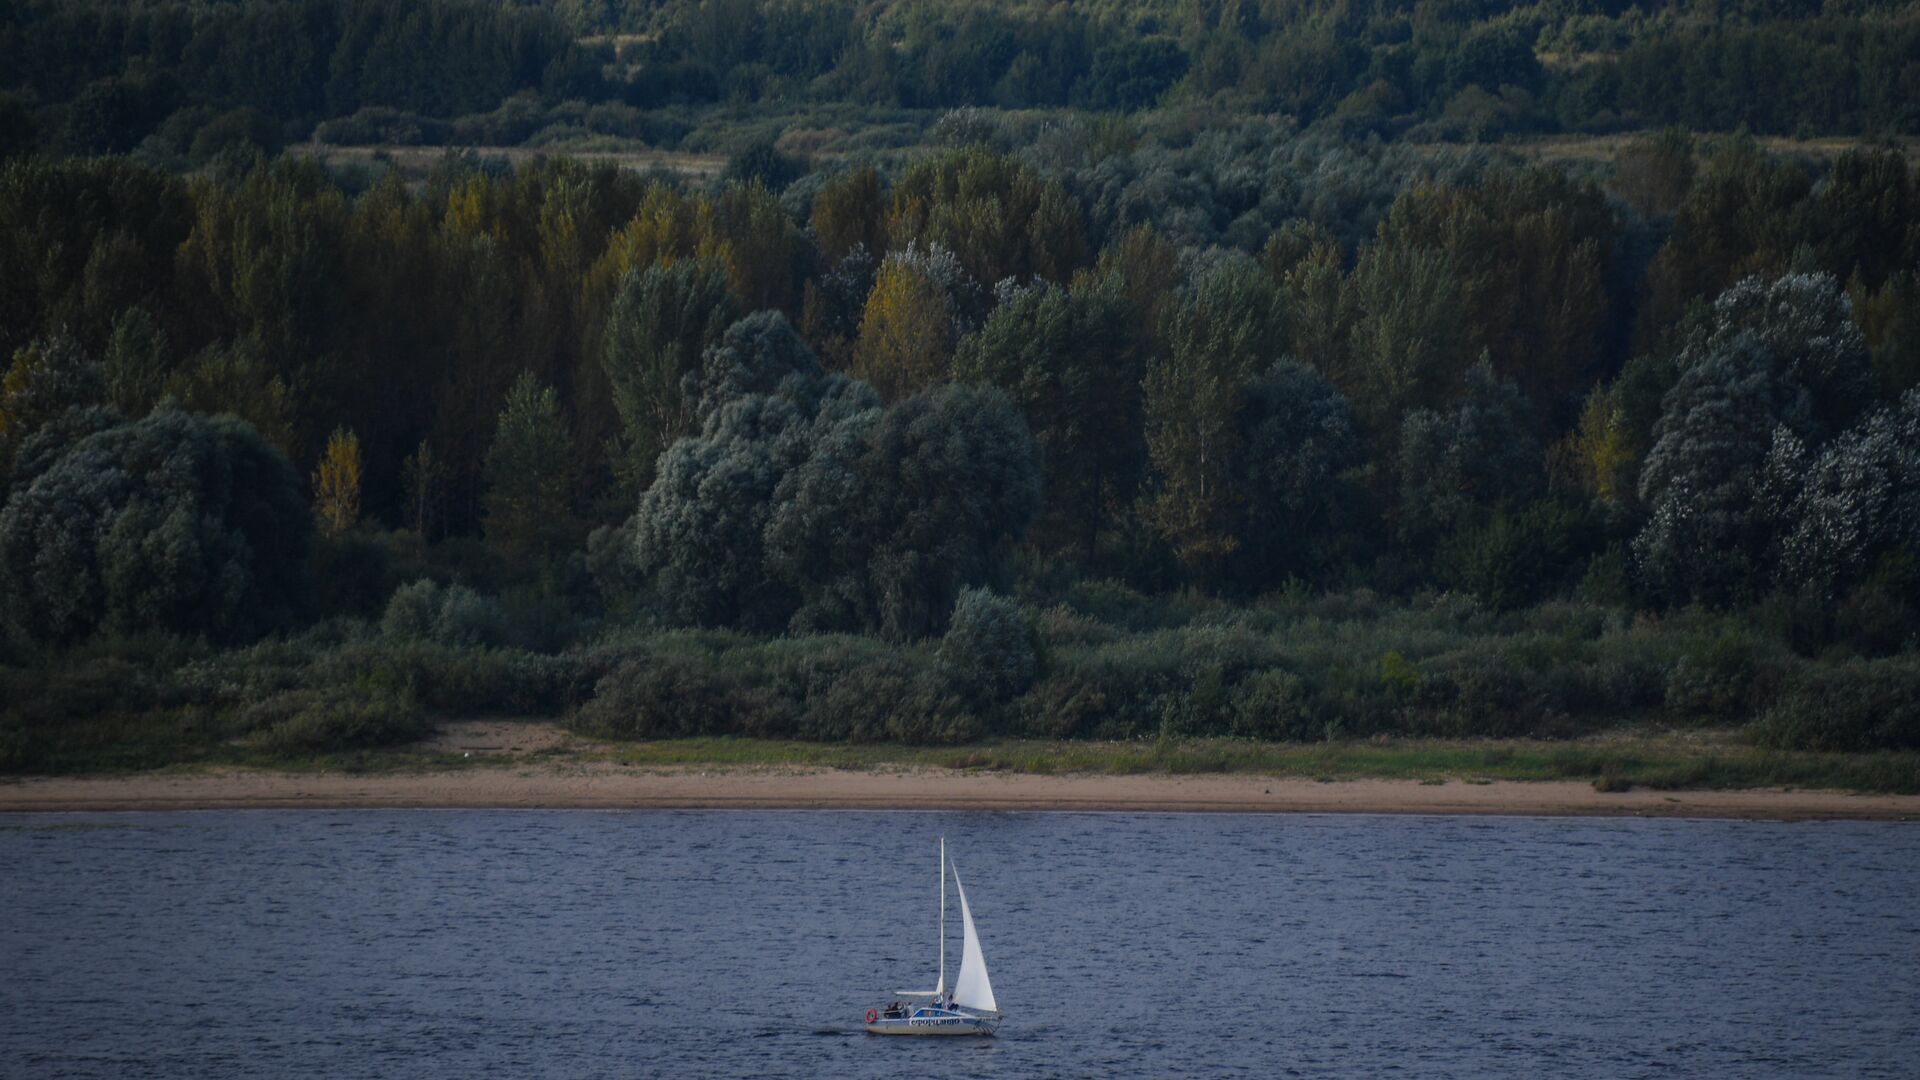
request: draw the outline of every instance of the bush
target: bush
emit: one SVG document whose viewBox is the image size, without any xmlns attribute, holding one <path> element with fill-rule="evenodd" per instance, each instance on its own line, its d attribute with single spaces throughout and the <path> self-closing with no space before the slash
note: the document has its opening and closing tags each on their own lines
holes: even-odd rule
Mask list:
<svg viewBox="0 0 1920 1080">
<path fill-rule="evenodd" d="M 844 667 L 832 660 L 812 665 L 806 680 L 805 712 L 800 729 L 801 737 L 826 741 L 876 741 L 884 739 L 915 744 L 955 744 L 978 739 L 985 728 L 934 672 L 916 670 L 899 656 L 883 656 Z"/>
<path fill-rule="evenodd" d="M 314 556 L 314 580 L 325 584 L 315 597 L 316 613 L 324 615 L 349 615 L 370 617 L 392 598 L 406 571 L 396 565 L 395 552 L 391 544 L 376 534 L 356 529 L 335 536 L 322 533 L 318 536 Z"/>
<path fill-rule="evenodd" d="M 0 667 L 0 713 L 24 726 L 51 727 L 71 720 L 110 713 L 136 713 L 155 707 L 161 695 L 150 671 L 121 657 L 103 657 L 17 669 Z"/>
<path fill-rule="evenodd" d="M 1726 632 L 1702 648 L 1682 655 L 1673 665 L 1666 680 L 1665 703 L 1668 712 L 1676 716 L 1744 722 L 1771 702 L 1781 686 L 1782 670 L 1781 663 L 1765 655 L 1752 639 Z"/>
<path fill-rule="evenodd" d="M 576 612 L 575 603 L 566 595 L 558 595 L 542 587 L 522 586 L 507 590 L 500 597 L 499 606 L 512 640 L 521 647 L 540 653 L 552 654 L 560 652 L 575 641 L 581 630 L 581 620 Z"/>
<path fill-rule="evenodd" d="M 1538 601 L 1542 596 L 1559 591 L 1572 571 L 1589 553 L 1588 537 L 1597 535 L 1580 507 L 1545 501 L 1531 504 L 1517 512 L 1497 511 L 1481 525 L 1459 531 L 1440 545 L 1438 559 L 1443 577 L 1451 584 L 1470 593 L 1494 609 L 1509 610 Z"/>
<path fill-rule="evenodd" d="M 1081 737 L 1093 733 L 1111 714 L 1105 687 L 1098 680 L 1081 673 L 1062 673 L 1040 681 L 1016 703 L 1015 713 L 1020 733 L 1036 737 L 1058 739 Z"/>
<path fill-rule="evenodd" d="M 631 659 L 599 680 L 592 700 L 577 714 L 575 724 L 580 730 L 597 735 L 645 739 L 737 734 L 774 736 L 790 734 L 797 726 L 792 703 L 765 688 L 742 684 L 713 673 L 711 664 L 684 657 L 662 656 Z"/>
<path fill-rule="evenodd" d="M 1154 600 L 1124 583 L 1108 579 L 1076 581 L 1069 587 L 1064 597 L 1065 604 L 1073 610 L 1108 625 L 1131 630 L 1147 630 L 1163 624 Z"/>
<path fill-rule="evenodd" d="M 1830 667 L 1806 666 L 1789 680 L 1776 705 L 1762 717 L 1754 732 L 1763 746 L 1784 749 L 1832 751 L 1920 750 L 1920 659 L 1903 657 L 1881 660 L 1861 661 Z"/>
<path fill-rule="evenodd" d="M 430 724 L 409 690 L 383 686 L 362 686 L 292 691 L 274 696 L 245 709 L 244 718 L 250 726 L 260 730 L 255 742 L 266 749 L 282 752 L 334 751 L 396 744 L 415 740 L 429 733 Z"/>
<path fill-rule="evenodd" d="M 1855 588 L 1833 610 L 1833 633 L 1836 640 L 1865 657 L 1890 656 L 1903 650 L 1912 649 L 1920 632 L 1920 612 L 1901 590 L 1885 588 L 1876 583 L 1868 583 Z"/>
<path fill-rule="evenodd" d="M 455 585 L 444 590 L 439 611 L 430 634 L 438 642 L 457 647 L 494 646 L 504 643 L 507 637 L 506 620 L 498 604 L 490 598 L 483 597 L 465 586 Z"/>
<path fill-rule="evenodd" d="M 962 590 L 938 652 L 939 660 L 949 679 L 962 695 L 975 701 L 993 704 L 1003 702 L 1025 691 L 1033 682 L 1039 670 L 1038 642 L 1034 626 L 1016 604 L 983 588 Z"/>
<path fill-rule="evenodd" d="M 1417 693 L 1423 704 L 1431 702 L 1439 707 L 1429 714 L 1427 734 L 1463 737 L 1511 738 L 1535 733 L 1547 711 L 1543 693 L 1502 651 L 1452 656 L 1437 663 L 1435 672 L 1423 681 Z"/>
<path fill-rule="evenodd" d="M 489 647 L 503 645 L 509 636 L 506 618 L 498 603 L 460 584 L 442 588 L 429 579 L 422 579 L 396 590 L 382 619 L 382 630 L 390 637 L 401 639 L 422 639 L 460 648 Z"/>
<path fill-rule="evenodd" d="M 1076 679 L 1080 691 L 1066 695 L 1066 701 L 1078 697 L 1074 727 L 1078 733 L 1089 737 L 1113 739 L 1138 737 L 1158 733 L 1163 718 L 1178 708 L 1177 699 L 1185 695 L 1177 659 L 1167 638 L 1169 631 L 1104 646 L 1088 654 L 1061 657 L 1061 679 L 1047 693 L 1057 698 Z"/>
<path fill-rule="evenodd" d="M 439 615 L 440 603 L 440 586 L 430 579 L 421 579 L 394 591 L 382 619 L 382 630 L 387 636 L 397 638 L 428 638 Z"/>
<path fill-rule="evenodd" d="M 807 173 L 809 167 L 807 161 L 782 152 L 771 139 L 762 139 L 743 148 L 730 157 L 721 175 L 722 181 L 745 184 L 758 181 L 775 193 L 779 193 L 796 180 Z"/>
<path fill-rule="evenodd" d="M 456 648 L 430 641 L 387 641 L 348 642 L 307 661 L 305 670 L 275 671 L 272 663 L 261 658 L 237 664 L 226 673 L 214 673 L 212 680 L 226 684 L 214 701 L 243 699 L 286 686 L 323 690 L 367 684 L 405 688 L 428 714 L 454 716 L 497 714 L 521 716 L 556 714 L 586 698 L 594 677 L 582 676 L 589 663 L 585 657 L 549 657 L 508 649 Z"/>
<path fill-rule="evenodd" d="M 1300 675 L 1277 669 L 1259 673 L 1247 679 L 1238 687 L 1234 702 L 1233 734 L 1268 740 L 1309 741 L 1324 736 L 1324 724 L 1316 716 L 1312 707 L 1312 689 Z"/>
</svg>

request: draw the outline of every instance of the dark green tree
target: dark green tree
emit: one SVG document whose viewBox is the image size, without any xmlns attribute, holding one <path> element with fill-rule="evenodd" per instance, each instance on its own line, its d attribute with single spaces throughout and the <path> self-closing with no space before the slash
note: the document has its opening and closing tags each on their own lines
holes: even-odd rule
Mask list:
<svg viewBox="0 0 1920 1080">
<path fill-rule="evenodd" d="M 1242 451 L 1239 421 L 1248 384 L 1285 349 L 1284 304 L 1271 279 L 1244 257 L 1207 270 L 1175 303 L 1168 317 L 1169 352 L 1149 364 L 1144 386 L 1145 432 L 1154 477 L 1147 514 L 1160 534 L 1188 566 L 1207 573 L 1238 548 L 1239 536 L 1234 526 L 1237 498 L 1230 473 Z"/>
<path fill-rule="evenodd" d="M 1071 288 L 1044 285 L 1005 296 L 979 332 L 962 340 L 951 371 L 955 381 L 985 383 L 1001 388 L 1022 413 L 1045 462 L 1045 513 L 1035 538 L 1056 547 L 1078 546 L 1088 560 L 1094 559 L 1110 506 L 1125 506 L 1132 500 L 1146 452 L 1141 433 L 1142 354 L 1130 334 L 1136 318 L 1118 278 L 1084 278 Z"/>
<path fill-rule="evenodd" d="M 553 388 L 541 386 L 531 372 L 524 372 L 509 390 L 486 461 L 486 527 L 488 538 L 514 557 L 550 557 L 570 545 L 577 531 L 571 509 L 573 474 L 569 435 Z"/>
<path fill-rule="evenodd" d="M 290 624 L 306 607 L 313 526 L 305 486 L 287 460 L 240 421 L 226 417 L 208 418 L 163 408 L 141 420 L 88 433 L 56 456 L 0 509 L 0 608 L 14 628 L 29 639 L 51 645 L 79 641 L 102 629 L 121 632 L 157 630 L 227 642 L 246 641 Z"/>
<path fill-rule="evenodd" d="M 655 459 L 664 448 L 693 428 L 693 416 L 682 392 L 682 380 L 699 371 L 702 352 L 717 342 L 735 316 L 735 304 L 728 290 L 726 268 L 709 260 L 691 260 L 629 272 L 622 280 L 609 315 L 602 361 L 623 428 L 617 456 L 619 474 L 638 491 L 650 482 Z"/>
<path fill-rule="evenodd" d="M 1529 496 L 1540 480 L 1540 453 L 1525 400 L 1511 383 L 1497 377 L 1484 361 L 1469 370 L 1463 394 L 1452 407 L 1441 410 L 1420 409 L 1407 416 L 1402 428 L 1399 452 L 1397 524 L 1403 538 L 1422 543 L 1470 524 L 1475 512 Z"/>
<path fill-rule="evenodd" d="M 1292 578 L 1317 579 L 1342 557 L 1341 547 L 1358 542 L 1350 531 L 1359 524 L 1361 495 L 1353 474 L 1365 458 L 1348 403 L 1323 377 L 1300 363 L 1285 359 L 1249 385 L 1241 416 L 1241 452 L 1233 470 L 1241 507 L 1240 552 L 1234 574 L 1243 588 L 1259 588 Z"/>
</svg>

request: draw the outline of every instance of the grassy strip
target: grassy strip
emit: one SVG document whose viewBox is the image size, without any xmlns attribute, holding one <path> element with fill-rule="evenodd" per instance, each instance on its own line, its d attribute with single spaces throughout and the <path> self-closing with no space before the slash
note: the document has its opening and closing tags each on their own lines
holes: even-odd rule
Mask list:
<svg viewBox="0 0 1920 1080">
<path fill-rule="evenodd" d="M 556 747 L 529 755 L 460 755 L 432 749 L 425 742 L 325 752 L 263 745 L 211 710 L 185 709 L 131 716 L 108 713 L 69 725 L 43 752 L 34 773 L 72 775 L 236 767 L 298 772 L 399 773 L 604 760 L 631 766 L 795 767 L 864 770 L 935 768 L 1038 774 L 1246 774 L 1334 781 L 1375 778 L 1427 781 L 1586 780 L 1610 790 L 1788 787 L 1908 794 L 1920 793 L 1920 754 L 1908 752 L 1836 753 L 1768 750 L 1749 745 L 1730 731 L 1671 736 L 1613 734 L 1578 740 L 1465 740 L 1380 738 L 1310 743 L 1201 738 L 1105 741 L 994 739 L 953 747 L 908 746 L 895 743 L 833 743 L 720 736 Z"/>
<path fill-rule="evenodd" d="M 1920 793 L 1920 753 L 1849 754 L 1769 751 L 1733 743 L 1630 737 L 1578 742 L 1510 741 L 1379 740 L 1306 744 L 1210 739 L 1112 742 L 999 740 L 959 747 L 919 748 L 887 744 L 844 745 L 730 738 L 698 738 L 625 744 L 607 754 L 608 759 L 634 766 L 788 766 L 854 769 L 952 768 L 1041 774 L 1095 773 L 1116 775 L 1235 773 L 1333 780 L 1375 779 L 1492 781 L 1590 780 L 1613 791 L 1635 786 L 1659 789 L 1725 789 L 1791 787 L 1908 794 Z"/>
</svg>

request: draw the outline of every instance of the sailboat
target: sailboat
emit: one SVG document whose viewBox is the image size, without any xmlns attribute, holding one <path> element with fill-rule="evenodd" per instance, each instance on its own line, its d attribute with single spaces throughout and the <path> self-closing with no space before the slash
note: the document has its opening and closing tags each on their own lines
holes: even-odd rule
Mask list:
<svg viewBox="0 0 1920 1080">
<path fill-rule="evenodd" d="M 950 866 L 943 837 L 940 846 L 938 979 L 932 991 L 894 991 L 897 997 L 909 1000 L 866 1010 L 865 1031 L 874 1034 L 897 1035 L 993 1035 L 1002 1018 L 991 986 L 975 926 L 956 865 L 950 868 L 959 902 L 964 931 L 961 964 L 950 992 L 945 983 L 945 943 L 946 879 Z"/>
</svg>

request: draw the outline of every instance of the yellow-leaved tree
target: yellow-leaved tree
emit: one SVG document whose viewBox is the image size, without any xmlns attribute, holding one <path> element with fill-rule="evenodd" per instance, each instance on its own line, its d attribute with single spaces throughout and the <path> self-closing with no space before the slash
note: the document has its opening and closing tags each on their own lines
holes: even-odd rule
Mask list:
<svg viewBox="0 0 1920 1080">
<path fill-rule="evenodd" d="M 898 400 L 945 379 L 954 348 L 954 316 L 949 296 L 917 260 L 890 256 L 878 271 L 861 320 L 861 328 L 853 350 L 852 374 L 872 385 L 888 401 Z"/>
<path fill-rule="evenodd" d="M 329 535 L 340 535 L 357 523 L 360 511 L 361 463 L 358 436 L 349 429 L 336 428 L 331 435 L 313 477 L 315 512 L 322 529 Z"/>
</svg>

